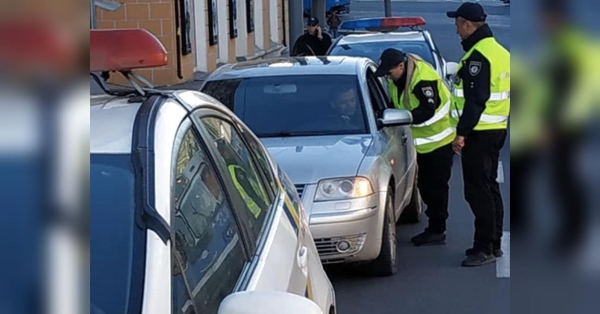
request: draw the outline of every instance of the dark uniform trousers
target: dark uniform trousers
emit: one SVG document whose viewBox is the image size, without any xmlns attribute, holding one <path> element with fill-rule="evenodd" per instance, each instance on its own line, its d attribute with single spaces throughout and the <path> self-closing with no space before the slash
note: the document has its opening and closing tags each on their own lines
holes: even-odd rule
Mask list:
<svg viewBox="0 0 600 314">
<path fill-rule="evenodd" d="M 446 221 L 448 217 L 449 179 L 450 179 L 454 153 L 452 149 L 452 144 L 448 144 L 429 153 L 421 154 L 417 154 L 418 172 L 418 187 L 422 198 L 427 207 L 425 212 L 429 220 L 428 231 L 440 234 L 446 232 Z"/>
<path fill-rule="evenodd" d="M 490 255 L 493 249 L 500 249 L 503 228 L 504 208 L 499 184 L 497 180 L 497 174 L 500 151 L 504 145 L 507 134 L 507 130 L 491 130 L 489 131 L 473 131 L 467 136 L 462 152 L 462 163 L 465 199 L 469 204 L 475 216 L 475 234 L 473 247 Z"/>
</svg>

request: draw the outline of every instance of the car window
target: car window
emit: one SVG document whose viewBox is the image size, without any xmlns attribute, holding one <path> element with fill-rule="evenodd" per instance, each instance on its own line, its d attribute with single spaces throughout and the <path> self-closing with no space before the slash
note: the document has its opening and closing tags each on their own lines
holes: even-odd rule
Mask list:
<svg viewBox="0 0 600 314">
<path fill-rule="evenodd" d="M 273 137 L 363 134 L 367 134 L 367 122 L 365 117 L 363 104 L 357 77 L 353 75 L 288 75 L 284 76 L 257 77 L 245 79 L 234 91 L 230 89 L 229 94 L 234 95 L 234 111 L 258 137 Z M 206 84 L 202 91 L 220 100 L 217 96 L 224 93 L 216 86 L 233 86 L 234 82 L 228 83 L 213 81 Z"/>
<path fill-rule="evenodd" d="M 246 146 L 238 132 L 231 124 L 217 117 L 205 117 L 200 120 L 206 128 L 212 140 L 216 146 L 218 153 L 217 160 L 227 171 L 223 175 L 229 177 L 232 181 L 235 187 L 230 193 L 238 195 L 246 207 L 242 210 L 236 210 L 241 221 L 258 239 L 260 233 L 266 216 L 273 202 L 268 193 L 267 188 L 263 180 L 259 174 L 259 170 L 252 159 L 250 151 Z"/>
<path fill-rule="evenodd" d="M 238 87 L 242 81 L 241 79 L 233 79 L 229 80 L 222 80 L 210 81 L 206 83 L 202 90 L 205 93 L 220 101 L 223 104 L 231 110 L 234 111 L 234 103 L 236 92 L 238 89 Z"/>
<path fill-rule="evenodd" d="M 377 118 L 382 118 L 383 110 L 384 112 L 385 106 L 383 104 L 379 94 L 376 86 L 375 85 L 375 81 L 373 77 L 370 73 L 367 73 L 367 77 L 366 78 L 370 97 L 372 106 Z"/>
<path fill-rule="evenodd" d="M 220 302 L 233 291 L 246 261 L 242 240 L 229 203 L 213 166 L 202 149 L 199 141 L 192 129 L 188 128 L 175 146 L 175 156 L 173 174 L 173 224 L 174 234 L 172 256 L 172 301 L 173 313 L 216 313 Z"/>
<path fill-rule="evenodd" d="M 250 134 L 250 130 L 242 126 L 240 127 L 240 131 L 242 135 L 248 144 L 251 152 L 254 153 L 258 167 L 259 167 L 264 178 L 267 183 L 270 186 L 272 195 L 276 195 L 279 189 L 266 151 L 262 145 L 255 137 Z"/>
<path fill-rule="evenodd" d="M 438 66 L 435 64 L 431 50 L 425 41 L 382 41 L 380 42 L 370 42 L 347 44 L 341 44 L 336 46 L 331 50 L 330 55 L 341 55 L 348 56 L 367 57 L 376 62 L 378 61 L 382 53 L 385 49 L 392 48 L 398 49 L 404 52 L 415 54 L 419 56 L 425 61 L 433 65 L 434 69 Z"/>
<path fill-rule="evenodd" d="M 379 114 L 378 118 L 381 118 L 383 112 L 388 106 L 388 102 L 385 97 L 382 89 L 380 85 L 380 81 L 374 76 L 372 71 L 370 69 L 367 73 L 367 78 L 369 85 L 369 90 L 373 97 L 376 103 L 373 104 L 374 108 Z"/>
<path fill-rule="evenodd" d="M 374 85 L 379 93 L 380 96 L 384 105 L 384 108 L 389 108 L 387 107 L 394 108 L 392 107 L 394 106 L 390 107 L 391 101 L 390 95 L 389 92 L 389 81 L 387 78 L 383 77 L 375 77 L 374 75 L 374 71 L 369 71 L 369 73 L 373 79 L 374 83 Z"/>
</svg>

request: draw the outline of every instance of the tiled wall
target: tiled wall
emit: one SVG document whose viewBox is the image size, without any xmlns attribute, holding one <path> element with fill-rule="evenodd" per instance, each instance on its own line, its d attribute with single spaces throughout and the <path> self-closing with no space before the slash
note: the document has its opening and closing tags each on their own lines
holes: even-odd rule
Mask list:
<svg viewBox="0 0 600 314">
<path fill-rule="evenodd" d="M 158 86 L 174 84 L 190 80 L 193 76 L 193 63 L 192 54 L 181 56 L 180 52 L 176 51 L 175 16 L 175 0 L 118 0 L 125 4 L 117 11 L 113 12 L 97 9 L 96 11 L 97 23 L 97 28 L 102 29 L 143 28 L 151 32 L 162 42 L 166 49 L 168 54 L 168 65 L 161 67 L 150 69 L 137 70 L 136 72 L 143 76 Z M 177 63 L 179 57 L 181 65 L 181 78 L 178 74 Z"/>
<path fill-rule="evenodd" d="M 193 2 L 204 1 L 204 21 L 196 20 L 192 23 L 203 22 L 206 35 L 206 51 L 196 51 L 195 38 L 192 37 L 193 53 L 182 57 L 181 52 L 177 51 L 175 22 L 176 12 L 175 0 L 117 0 L 125 5 L 115 12 L 105 11 L 100 9 L 96 9 L 96 28 L 103 29 L 141 28 L 146 29 L 158 37 L 168 51 L 168 65 L 159 68 L 136 70 L 140 74 L 158 86 L 176 84 L 191 80 L 193 76 L 195 53 L 203 53 L 207 56 L 206 70 L 211 71 L 216 70 L 218 55 L 218 45 L 210 46 L 208 39 L 208 9 L 207 0 L 189 0 Z M 271 46 L 270 8 L 269 0 L 253 0 L 262 2 L 263 21 L 254 20 L 255 25 L 253 33 L 242 32 L 238 26 L 238 37 L 247 36 L 247 56 L 255 56 L 255 32 L 263 32 L 264 46 L 267 51 Z M 223 62 L 236 62 L 236 39 L 229 38 L 229 26 L 227 26 L 228 60 L 219 60 Z M 282 0 L 277 0 L 278 16 L 278 24 L 279 44 L 283 38 L 283 22 L 281 18 L 281 12 Z M 286 24 L 289 25 L 289 6 L 285 4 Z M 229 0 L 218 0 L 220 5 L 226 5 L 229 13 Z M 177 63 L 180 59 L 182 76 L 179 76 Z M 218 22 L 229 24 L 228 20 L 221 17 Z M 124 83 L 123 79 L 115 77 L 115 83 Z M 288 46 L 291 39 L 286 35 Z M 247 13 L 238 11 L 238 16 Z M 286 31 L 289 35 L 288 25 Z"/>
</svg>

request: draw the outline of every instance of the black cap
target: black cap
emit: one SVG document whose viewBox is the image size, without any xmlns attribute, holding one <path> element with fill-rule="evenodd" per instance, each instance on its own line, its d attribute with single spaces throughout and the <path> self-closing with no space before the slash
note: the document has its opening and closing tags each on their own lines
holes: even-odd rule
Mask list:
<svg viewBox="0 0 600 314">
<path fill-rule="evenodd" d="M 315 16 L 309 18 L 307 24 L 310 25 L 318 25 L 319 23 L 319 22 L 318 18 L 314 17 Z"/>
<path fill-rule="evenodd" d="M 382 54 L 379 60 L 379 64 L 378 68 L 374 74 L 379 77 L 383 76 L 389 73 L 390 70 L 406 60 L 406 55 L 402 51 L 391 48 L 387 48 Z"/>
<path fill-rule="evenodd" d="M 484 11 L 483 7 L 480 4 L 471 2 L 465 2 L 455 11 L 449 11 L 446 13 L 447 17 L 452 18 L 462 17 L 467 20 L 474 22 L 481 22 L 485 21 L 487 16 Z"/>
</svg>

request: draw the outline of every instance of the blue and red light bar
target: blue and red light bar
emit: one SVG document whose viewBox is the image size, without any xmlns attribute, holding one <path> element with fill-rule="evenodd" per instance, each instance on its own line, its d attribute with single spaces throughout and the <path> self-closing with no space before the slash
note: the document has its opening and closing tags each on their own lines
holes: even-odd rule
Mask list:
<svg viewBox="0 0 600 314">
<path fill-rule="evenodd" d="M 135 69 L 157 67 L 167 65 L 167 52 L 164 46 L 155 36 L 145 29 L 131 29 L 99 30 L 95 29 L 90 31 L 90 72 L 115 71 L 129 71 Z"/>
<path fill-rule="evenodd" d="M 421 26 L 426 24 L 425 20 L 421 17 L 384 17 L 382 18 L 369 18 L 352 20 L 344 22 L 340 25 L 340 30 L 354 30 L 358 29 L 375 30 L 391 30 L 396 29 L 402 27 L 414 27 Z"/>
</svg>

